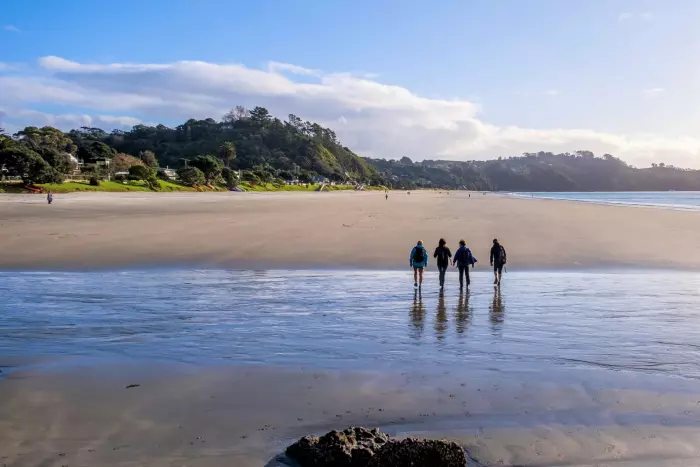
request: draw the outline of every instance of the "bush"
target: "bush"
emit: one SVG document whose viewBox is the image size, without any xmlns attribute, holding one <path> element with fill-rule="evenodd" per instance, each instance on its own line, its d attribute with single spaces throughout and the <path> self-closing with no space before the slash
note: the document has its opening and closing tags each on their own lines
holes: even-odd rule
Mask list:
<svg viewBox="0 0 700 467">
<path fill-rule="evenodd" d="M 203 172 L 199 169 L 195 167 L 188 167 L 177 170 L 177 174 L 179 179 L 183 184 L 190 185 L 202 185 L 205 181 L 205 177 Z"/>
<path fill-rule="evenodd" d="M 89 181 L 89 185 L 92 186 L 100 186 L 100 180 L 99 180 L 95 177 L 91 177 Z"/>
<path fill-rule="evenodd" d="M 139 180 L 147 180 L 155 177 L 155 170 L 147 166 L 143 165 L 136 165 L 129 168 L 129 175 L 135 177 Z"/>
<path fill-rule="evenodd" d="M 239 183 L 238 177 L 236 172 L 228 167 L 224 167 L 222 170 L 222 177 L 226 185 L 229 189 L 237 187 Z"/>
</svg>

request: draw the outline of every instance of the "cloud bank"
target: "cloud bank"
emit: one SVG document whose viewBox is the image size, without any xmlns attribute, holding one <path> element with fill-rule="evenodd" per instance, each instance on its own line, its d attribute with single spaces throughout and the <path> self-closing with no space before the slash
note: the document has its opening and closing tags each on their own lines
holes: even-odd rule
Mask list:
<svg viewBox="0 0 700 467">
<path fill-rule="evenodd" d="M 238 64 L 219 64 L 197 61 L 186 61 L 162 64 L 134 64 L 130 63 L 90 64 L 74 62 L 60 57 L 49 56 L 39 59 L 37 67 L 22 68 L 22 73 L 0 72 L 0 114 L 8 127 L 30 124 L 49 124 L 64 128 L 87 125 L 108 129 L 129 127 L 140 122 L 182 122 L 189 118 L 220 117 L 235 105 L 267 107 L 274 116 L 285 117 L 291 113 L 333 128 L 343 143 L 364 156 L 384 158 L 410 157 L 414 159 L 439 158 L 459 160 L 507 157 L 538 150 L 555 151 L 591 150 L 598 154 L 611 153 L 639 166 L 660 162 L 688 167 L 700 167 L 700 140 L 693 138 L 675 138 L 646 134 L 613 134 L 584 129 L 535 129 L 517 126 L 500 126 L 484 121 L 478 105 L 463 99 L 449 100 L 422 97 L 403 87 L 381 83 L 369 77 L 343 73 L 330 73 L 285 63 L 271 62 L 259 70 Z M 66 113 L 44 112 L 45 108 L 65 108 Z M 546 92 L 550 97 L 558 93 L 554 90 Z"/>
</svg>

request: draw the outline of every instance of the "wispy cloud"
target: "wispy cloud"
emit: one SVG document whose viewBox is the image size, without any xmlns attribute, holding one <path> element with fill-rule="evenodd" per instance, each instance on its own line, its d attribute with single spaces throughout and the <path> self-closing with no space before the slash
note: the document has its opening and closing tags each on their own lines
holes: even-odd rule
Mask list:
<svg viewBox="0 0 700 467">
<path fill-rule="evenodd" d="M 22 32 L 19 28 L 13 25 L 4 25 L 2 28 L 3 30 L 7 32 L 20 33 Z"/>
<path fill-rule="evenodd" d="M 653 14 L 649 12 L 623 12 L 618 15 L 618 22 L 625 22 L 634 20 L 639 21 L 651 21 L 653 18 Z"/>
<path fill-rule="evenodd" d="M 658 95 L 666 92 L 666 89 L 661 87 L 656 87 L 652 88 L 648 88 L 643 91 L 644 94 L 649 96 Z"/>
<path fill-rule="evenodd" d="M 547 96 L 557 96 L 560 94 L 559 90 L 555 89 L 550 89 L 543 92 L 543 94 Z"/>
<path fill-rule="evenodd" d="M 298 75 L 315 76 L 319 76 L 323 73 L 319 70 L 306 68 L 304 67 L 292 64 L 270 61 L 267 66 L 269 72 L 276 73 L 283 73 L 285 72 Z"/>
</svg>

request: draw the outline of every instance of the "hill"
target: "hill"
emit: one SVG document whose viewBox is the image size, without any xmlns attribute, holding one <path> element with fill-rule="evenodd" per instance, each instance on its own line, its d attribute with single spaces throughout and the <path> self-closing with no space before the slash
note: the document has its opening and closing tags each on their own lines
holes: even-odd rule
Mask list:
<svg viewBox="0 0 700 467">
<path fill-rule="evenodd" d="M 477 190 L 516 191 L 633 191 L 700 190 L 700 171 L 677 168 L 656 163 L 650 168 L 636 168 L 609 154 L 597 158 L 591 151 L 579 151 L 575 153 L 554 154 L 548 152 L 526 153 L 522 156 L 488 161 L 438 161 L 428 160 L 414 163 L 408 157 L 397 160 L 368 160 L 379 172 L 395 186 L 406 189 L 425 188 L 461 188 Z"/>
<path fill-rule="evenodd" d="M 154 169 L 160 167 L 189 168 L 179 173 L 187 185 L 220 182 L 232 187 L 242 181 L 260 184 L 293 179 L 308 182 L 318 176 L 339 182 L 351 180 L 366 184 L 390 186 L 401 189 L 432 188 L 513 191 L 619 191 L 700 190 L 700 171 L 681 169 L 660 164 L 647 168 L 636 168 L 609 154 L 598 157 L 588 151 L 559 154 L 545 152 L 527 153 L 522 156 L 486 161 L 452 161 L 430 160 L 415 162 L 406 157 L 396 160 L 362 158 L 341 144 L 333 130 L 291 115 L 285 122 L 270 115 L 267 109 L 258 106 L 249 111 L 239 106 L 229 112 L 219 121 L 209 118 L 202 120 L 191 119 L 175 127 L 138 125 L 127 131 L 115 130 L 108 133 L 98 128 L 83 127 L 66 133 L 51 127 L 28 127 L 11 137 L 0 134 L 0 166 L 4 166 L 6 174 L 22 177 L 25 183 L 59 183 L 73 170 L 74 156 L 85 162 L 82 172 L 103 180 L 114 173 L 128 171 L 130 180 L 141 180 L 156 188 Z M 243 180 L 237 180 L 236 170 L 242 171 Z"/>
</svg>

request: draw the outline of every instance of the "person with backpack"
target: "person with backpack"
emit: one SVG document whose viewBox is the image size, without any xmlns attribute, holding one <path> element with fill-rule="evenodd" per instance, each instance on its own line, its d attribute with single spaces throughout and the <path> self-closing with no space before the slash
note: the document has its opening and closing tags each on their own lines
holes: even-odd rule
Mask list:
<svg viewBox="0 0 700 467">
<path fill-rule="evenodd" d="M 506 249 L 501 245 L 497 239 L 493 239 L 493 245 L 490 251 L 490 262 L 494 269 L 494 284 L 499 286 L 501 281 L 503 268 L 507 262 Z"/>
<path fill-rule="evenodd" d="M 416 246 L 411 250 L 410 259 L 410 265 L 414 270 L 414 287 L 418 287 L 422 286 L 423 278 L 423 271 L 426 266 L 427 268 L 428 260 L 427 252 L 423 244 L 422 240 L 419 240 Z"/>
<path fill-rule="evenodd" d="M 477 261 L 474 257 L 470 249 L 466 247 L 466 243 L 463 238 L 459 243 L 459 248 L 456 252 L 453 261 L 454 266 L 459 268 L 460 291 L 464 286 L 464 279 L 466 276 L 466 283 L 467 289 L 470 285 L 470 281 L 469 266 L 474 267 Z"/>
<path fill-rule="evenodd" d="M 446 246 L 446 242 L 442 237 L 439 241 L 439 246 L 435 249 L 434 256 L 437 260 L 437 265 L 439 273 L 439 280 L 441 292 L 444 288 L 445 276 L 447 269 L 450 264 L 452 256 L 450 249 Z"/>
</svg>

